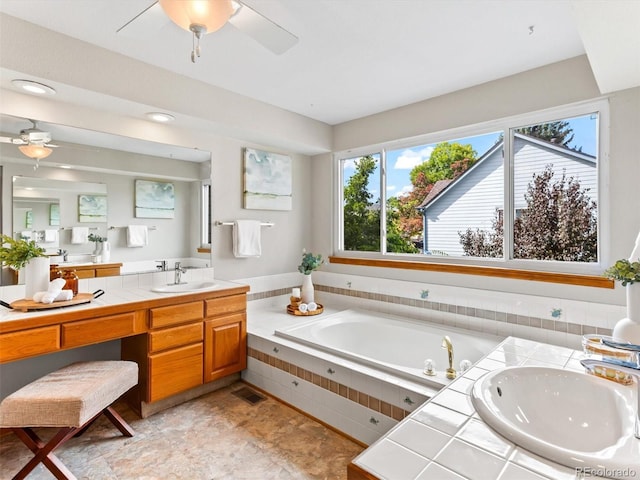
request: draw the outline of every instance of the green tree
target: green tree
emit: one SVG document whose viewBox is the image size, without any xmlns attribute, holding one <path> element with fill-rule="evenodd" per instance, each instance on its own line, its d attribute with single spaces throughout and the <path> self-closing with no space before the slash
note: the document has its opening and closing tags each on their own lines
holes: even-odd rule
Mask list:
<svg viewBox="0 0 640 480">
<path fill-rule="evenodd" d="M 458 143 L 443 142 L 436 145 L 430 156 L 429 160 L 413 168 L 410 173 L 410 177 L 412 184 L 416 184 L 418 175 L 422 172 L 425 176 L 426 181 L 432 184 L 439 180 L 454 178 L 473 164 L 477 158 L 477 154 L 470 144 L 463 145 Z"/>
<path fill-rule="evenodd" d="M 350 178 L 344 188 L 344 249 L 355 251 L 380 251 L 380 209 L 375 207 L 372 201 L 373 195 L 368 191 L 369 179 L 377 167 L 377 161 L 371 156 L 365 156 L 355 161 L 355 172 Z"/>
<path fill-rule="evenodd" d="M 527 259 L 592 262 L 597 260 L 597 205 L 588 195 L 588 189 L 581 187 L 578 180 L 563 173 L 561 179 L 554 181 L 553 165 L 549 165 L 542 173 L 534 175 L 528 186 L 525 198 L 527 205 L 520 217 L 514 220 L 514 258 Z M 464 233 L 458 232 L 465 255 L 484 257 L 502 257 L 503 217 L 496 212 L 492 231 L 466 229 Z"/>
<path fill-rule="evenodd" d="M 574 139 L 573 130 L 567 121 L 558 121 L 554 122 L 546 123 L 516 129 L 515 132 L 544 140 L 568 148 L 570 143 Z"/>
</svg>

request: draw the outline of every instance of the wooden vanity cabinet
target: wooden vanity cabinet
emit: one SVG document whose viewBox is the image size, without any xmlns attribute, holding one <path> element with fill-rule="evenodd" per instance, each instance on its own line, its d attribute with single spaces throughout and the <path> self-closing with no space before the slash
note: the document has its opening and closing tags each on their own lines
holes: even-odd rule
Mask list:
<svg viewBox="0 0 640 480">
<path fill-rule="evenodd" d="M 148 401 L 153 402 L 201 385 L 203 381 L 203 333 L 202 326 L 204 310 L 202 301 L 149 309 L 149 321 L 151 330 L 148 335 L 147 351 L 148 355 Z"/>
<path fill-rule="evenodd" d="M 205 317 L 204 328 L 205 333 L 204 350 L 204 382 L 210 382 L 230 374 L 238 372 L 246 368 L 247 362 L 246 306 L 246 294 L 209 299 L 205 301 Z"/>
</svg>

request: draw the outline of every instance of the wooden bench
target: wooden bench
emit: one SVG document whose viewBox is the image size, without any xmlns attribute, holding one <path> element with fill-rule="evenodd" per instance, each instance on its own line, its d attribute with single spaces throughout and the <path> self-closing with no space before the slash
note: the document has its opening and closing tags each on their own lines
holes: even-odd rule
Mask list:
<svg viewBox="0 0 640 480">
<path fill-rule="evenodd" d="M 23 480 L 41 461 L 57 479 L 75 480 L 76 478 L 52 451 L 74 436 L 80 435 L 103 413 L 123 435 L 130 437 L 134 435 L 133 430 L 111 406 L 122 395 L 138 383 L 138 364 L 127 361 L 93 361 L 75 363 L 47 375 L 29 384 L 5 398 L 0 404 L 0 427 L 11 429 L 35 455 L 13 478 Z M 54 427 L 59 429 L 47 443 L 43 442 L 33 430 L 33 427 Z"/>
</svg>

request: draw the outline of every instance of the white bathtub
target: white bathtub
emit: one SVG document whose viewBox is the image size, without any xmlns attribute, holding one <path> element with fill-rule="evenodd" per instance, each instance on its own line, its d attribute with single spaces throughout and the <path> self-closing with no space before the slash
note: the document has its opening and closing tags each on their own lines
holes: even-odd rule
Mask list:
<svg viewBox="0 0 640 480">
<path fill-rule="evenodd" d="M 314 317 L 308 321 L 274 331 L 276 335 L 321 350 L 427 385 L 437 383 L 443 385 L 450 381 L 445 378 L 444 371 L 448 366 L 448 351 L 441 347 L 443 336 L 448 335 L 452 342 L 454 351 L 454 369 L 459 370 L 460 361 L 467 359 L 475 363 L 499 344 L 504 338 L 447 327 L 442 328 L 421 322 L 396 316 L 355 309 L 350 309 L 330 315 Z M 436 376 L 428 376 L 423 373 L 424 361 L 429 358 L 435 362 Z"/>
</svg>

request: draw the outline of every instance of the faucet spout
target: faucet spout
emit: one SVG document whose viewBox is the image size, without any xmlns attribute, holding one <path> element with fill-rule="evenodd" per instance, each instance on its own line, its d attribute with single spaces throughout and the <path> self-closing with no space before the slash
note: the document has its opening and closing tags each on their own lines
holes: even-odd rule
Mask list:
<svg viewBox="0 0 640 480">
<path fill-rule="evenodd" d="M 186 268 L 181 267 L 181 262 L 177 262 L 175 263 L 174 278 L 174 284 L 179 285 L 177 284 L 186 283 L 181 281 L 181 275 L 186 272 Z"/>
<path fill-rule="evenodd" d="M 453 366 L 453 358 L 454 360 L 453 346 L 451 340 L 448 336 L 444 336 L 442 342 L 441 347 L 447 349 L 448 355 L 449 368 L 446 371 L 446 378 L 451 379 L 455 379 L 457 374 Z"/>
<path fill-rule="evenodd" d="M 612 368 L 621 372 L 634 376 L 636 381 L 637 391 L 637 402 L 634 435 L 637 439 L 640 439 L 640 363 L 628 362 L 612 359 L 584 359 L 579 361 L 585 368 L 591 371 L 597 367 Z"/>
</svg>

